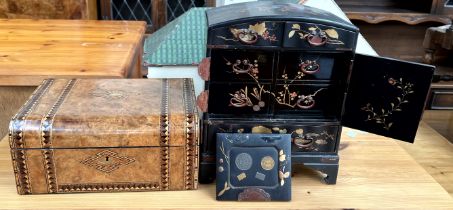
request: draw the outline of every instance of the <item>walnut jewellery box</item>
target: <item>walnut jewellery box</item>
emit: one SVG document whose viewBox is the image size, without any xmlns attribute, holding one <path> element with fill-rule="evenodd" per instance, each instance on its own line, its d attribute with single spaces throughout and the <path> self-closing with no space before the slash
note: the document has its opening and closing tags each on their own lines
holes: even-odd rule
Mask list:
<svg viewBox="0 0 453 210">
<path fill-rule="evenodd" d="M 18 193 L 23 194 L 93 192 L 145 191 L 159 190 L 182 190 L 197 189 L 198 167 L 198 117 L 194 102 L 195 98 L 191 79 L 135 80 L 84 80 L 50 79 L 44 81 L 25 104 L 13 118 L 10 124 L 10 146 Z"/>
</svg>

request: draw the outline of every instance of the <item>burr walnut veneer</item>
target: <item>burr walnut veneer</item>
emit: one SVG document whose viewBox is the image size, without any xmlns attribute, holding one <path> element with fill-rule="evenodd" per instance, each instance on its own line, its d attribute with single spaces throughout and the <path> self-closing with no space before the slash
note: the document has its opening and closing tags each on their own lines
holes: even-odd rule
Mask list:
<svg viewBox="0 0 453 210">
<path fill-rule="evenodd" d="M 18 193 L 23 194 L 87 192 L 146 191 L 155 190 L 184 190 L 197 188 L 198 166 L 198 117 L 194 102 L 193 84 L 191 79 L 153 80 L 132 80 L 48 79 L 39 86 L 30 98 L 13 118 L 10 124 L 10 146 Z"/>
</svg>

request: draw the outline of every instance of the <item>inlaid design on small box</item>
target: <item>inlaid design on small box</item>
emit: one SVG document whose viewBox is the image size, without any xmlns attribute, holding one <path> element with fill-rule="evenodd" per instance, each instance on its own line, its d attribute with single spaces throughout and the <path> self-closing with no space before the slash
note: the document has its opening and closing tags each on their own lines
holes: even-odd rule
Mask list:
<svg viewBox="0 0 453 210">
<path fill-rule="evenodd" d="M 107 99 L 122 99 L 127 98 L 127 94 L 125 91 L 121 90 L 110 90 L 98 89 L 90 93 L 91 96 L 97 97 L 101 97 Z"/>
<path fill-rule="evenodd" d="M 242 173 L 237 176 L 238 181 L 241 181 L 247 177 L 245 173 L 244 172 Z"/>
<path fill-rule="evenodd" d="M 253 160 L 251 156 L 249 154 L 245 153 L 241 153 L 237 155 L 235 159 L 235 164 L 238 169 L 243 170 L 249 170 L 252 166 Z"/>
<path fill-rule="evenodd" d="M 25 121 L 28 116 L 38 103 L 42 97 L 47 92 L 54 82 L 54 79 L 47 79 L 34 91 L 32 95 L 29 99 L 13 117 L 10 124 L 9 139 L 11 148 L 25 148 L 26 143 L 23 134 Z M 28 168 L 27 163 L 26 150 L 17 150 L 15 151 L 11 151 L 12 158 L 12 162 L 16 179 L 17 187 L 19 194 L 32 194 L 32 189 L 29 178 L 30 177 Z"/>
<path fill-rule="evenodd" d="M 274 42 L 278 41 L 276 36 L 275 35 L 270 33 L 270 29 L 268 29 L 265 22 L 260 22 L 253 25 L 249 25 L 249 27 L 247 28 L 230 28 L 230 31 L 233 36 L 232 38 L 228 38 L 223 36 L 218 36 L 216 37 L 224 40 L 227 41 L 241 42 L 243 44 L 255 44 L 261 37 L 263 40 L 267 40 L 270 42 Z"/>
<path fill-rule="evenodd" d="M 217 196 L 219 197 L 223 195 L 226 191 L 230 190 L 231 188 L 225 180 L 224 187 L 220 192 L 219 192 Z"/>
<path fill-rule="evenodd" d="M 386 130 L 390 130 L 393 124 L 391 117 L 395 112 L 399 112 L 403 111 L 403 105 L 410 102 L 408 101 L 407 96 L 414 93 L 413 88 L 413 84 L 409 82 L 403 82 L 403 78 L 395 79 L 391 77 L 388 79 L 388 83 L 392 86 L 398 91 L 400 91 L 400 93 L 389 105 L 387 109 L 383 108 L 379 110 L 370 103 L 368 103 L 360 109 L 368 114 L 367 119 L 365 119 L 366 122 L 371 121 L 381 125 Z"/>
<path fill-rule="evenodd" d="M 290 199 L 290 186 L 291 180 L 290 176 L 291 166 L 291 153 L 290 142 L 291 136 L 288 134 L 251 134 L 221 133 L 217 135 L 217 152 L 216 156 L 217 178 L 216 192 L 218 200 L 246 200 L 250 201 L 279 200 L 286 200 Z M 248 141 L 234 141 L 240 137 Z"/>
<path fill-rule="evenodd" d="M 282 187 L 285 183 L 285 179 L 287 179 L 290 175 L 290 171 L 285 171 L 286 167 L 286 162 L 287 164 L 286 158 L 286 154 L 284 154 L 284 150 L 280 150 L 279 153 L 279 160 L 281 164 L 280 165 L 279 174 L 280 184 Z"/>
<path fill-rule="evenodd" d="M 266 176 L 265 174 L 258 172 L 256 172 L 255 177 L 257 179 L 263 181 L 265 180 Z"/>
<path fill-rule="evenodd" d="M 298 34 L 300 39 L 303 39 L 307 41 L 310 45 L 315 46 L 322 46 L 326 44 L 343 45 L 345 44 L 341 40 L 340 41 L 338 32 L 334 29 L 331 28 L 323 30 L 316 25 L 309 27 L 307 32 L 307 29 L 302 29 L 300 25 L 298 24 L 293 24 L 291 29 L 292 29 L 288 34 L 288 38 L 293 38 L 296 33 Z"/>
<path fill-rule="evenodd" d="M 220 149 L 225 160 L 228 165 L 229 165 L 229 157 L 225 152 L 225 148 L 223 144 L 223 141 L 222 144 L 220 147 Z M 223 159 L 221 159 L 220 164 L 223 164 L 223 160 L 222 162 Z"/>
<path fill-rule="evenodd" d="M 243 192 L 239 193 L 238 197 L 238 201 L 270 201 L 271 199 L 271 195 L 264 190 L 260 188 L 245 188 Z"/>
<path fill-rule="evenodd" d="M 270 156 L 266 156 L 261 159 L 261 167 L 265 170 L 272 170 L 274 168 L 275 164 L 275 163 L 274 159 Z"/>
<path fill-rule="evenodd" d="M 58 186 L 58 192 L 61 193 L 85 192 L 112 192 L 133 191 L 140 191 L 155 190 L 159 190 L 160 188 L 158 183 L 85 183 L 83 184 L 63 184 Z"/>
<path fill-rule="evenodd" d="M 108 173 L 112 172 L 118 169 L 122 166 L 128 165 L 134 162 L 135 162 L 135 158 L 125 156 L 121 156 L 117 153 L 109 150 L 105 150 L 100 152 L 81 161 L 79 162 L 81 163 L 88 166 L 93 167 L 98 170 L 103 172 Z"/>
</svg>

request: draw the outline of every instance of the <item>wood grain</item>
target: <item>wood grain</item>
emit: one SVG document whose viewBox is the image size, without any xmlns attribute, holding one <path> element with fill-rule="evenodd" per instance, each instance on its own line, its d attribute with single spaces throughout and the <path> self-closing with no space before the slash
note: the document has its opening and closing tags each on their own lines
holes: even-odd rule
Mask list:
<svg viewBox="0 0 453 210">
<path fill-rule="evenodd" d="M 130 75 L 141 77 L 138 73 L 141 69 L 136 69 L 141 67 L 140 62 L 145 29 L 145 22 L 131 21 L 98 21 L 76 20 L 36 20 L 18 19 L 12 20 L 0 19 L 0 66 L 0 85 L 35 86 L 39 84 L 43 78 L 52 77 L 62 77 L 67 78 L 82 77 L 120 78 Z"/>
<path fill-rule="evenodd" d="M 291 202 L 265 203 L 230 202 L 216 202 L 214 185 L 201 185 L 198 191 L 127 193 L 74 194 L 62 195 L 17 196 L 8 148 L 7 138 L 0 142 L 0 202 L 3 207 L 10 209 L 22 209 L 26 208 L 41 209 L 106 209 L 119 208 L 123 209 L 168 208 L 176 209 L 180 208 L 205 209 L 231 208 L 240 209 L 247 208 L 264 209 L 284 209 L 288 208 L 307 209 L 323 208 L 334 209 L 437 209 L 451 209 L 453 205 L 453 200 L 443 188 L 393 140 L 345 128 L 343 132 L 340 159 L 341 165 L 337 185 L 325 185 L 320 182 L 320 173 L 300 167 L 296 167 L 293 179 L 292 191 L 293 197 Z M 416 137 L 420 139 L 432 139 L 432 135 L 422 132 Z M 428 129 L 423 123 L 422 130 Z"/>
<path fill-rule="evenodd" d="M 42 0 L 38 1 L 22 0 L 2 0 L 0 3 L 0 18 L 8 18 L 12 19 L 19 18 L 30 18 L 34 19 L 38 18 L 53 19 L 97 19 L 96 0 Z"/>
<path fill-rule="evenodd" d="M 413 145 L 401 142 L 398 144 L 401 146 L 430 174 L 453 198 L 453 144 L 429 126 L 422 125 L 419 129 L 417 139 Z M 450 111 L 428 111 L 425 115 L 423 121 L 435 126 L 441 130 L 444 135 L 453 139 L 453 132 L 452 128 L 453 122 L 453 113 Z M 430 138 L 420 138 L 420 136 L 430 136 Z"/>
<path fill-rule="evenodd" d="M 447 24 L 451 22 L 450 17 L 443 15 L 439 15 L 443 12 L 437 10 L 438 5 L 443 7 L 445 1 L 431 0 L 418 0 L 408 1 L 386 0 L 369 0 L 365 2 L 358 0 L 335 0 L 338 4 L 351 20 L 360 20 L 368 23 L 375 24 L 387 21 L 398 21 L 407 24 L 414 25 L 426 22 L 437 22 Z"/>
</svg>

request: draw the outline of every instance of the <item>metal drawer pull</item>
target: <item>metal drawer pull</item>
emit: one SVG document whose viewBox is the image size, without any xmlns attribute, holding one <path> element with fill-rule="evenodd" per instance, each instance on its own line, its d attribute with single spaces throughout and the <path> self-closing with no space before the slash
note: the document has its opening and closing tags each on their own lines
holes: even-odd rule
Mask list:
<svg viewBox="0 0 453 210">
<path fill-rule="evenodd" d="M 258 40 L 259 36 L 258 33 L 252 30 L 248 29 L 236 29 L 238 30 L 237 37 L 241 43 L 246 44 L 255 44 Z"/>
<path fill-rule="evenodd" d="M 293 142 L 294 142 L 295 145 L 300 148 L 307 148 L 312 146 L 314 142 L 315 142 L 313 138 L 309 137 L 295 137 Z"/>
<path fill-rule="evenodd" d="M 304 96 L 303 94 L 302 97 L 297 100 L 296 104 L 299 108 L 304 109 L 310 109 L 315 106 L 316 103 L 312 95 Z"/>
<path fill-rule="evenodd" d="M 301 62 L 300 67 L 300 69 L 303 73 L 308 74 L 313 74 L 317 73 L 320 69 L 320 66 L 315 59 L 314 61 L 308 60 L 304 60 L 306 61 Z"/>
<path fill-rule="evenodd" d="M 322 46 L 326 44 L 328 40 L 328 38 L 325 32 L 321 30 L 312 30 L 314 31 L 310 31 L 310 33 L 306 38 L 310 45 L 315 46 Z"/>
</svg>

